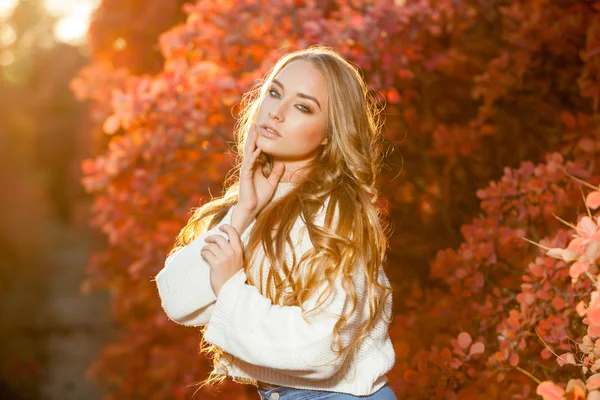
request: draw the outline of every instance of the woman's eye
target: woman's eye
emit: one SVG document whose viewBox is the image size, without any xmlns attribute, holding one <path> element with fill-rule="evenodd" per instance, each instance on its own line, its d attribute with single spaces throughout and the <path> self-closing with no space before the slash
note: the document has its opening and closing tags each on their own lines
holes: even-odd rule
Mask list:
<svg viewBox="0 0 600 400">
<path fill-rule="evenodd" d="M 310 113 L 311 111 L 309 108 L 303 105 L 300 104 L 296 106 L 301 112 L 306 113 Z M 269 93 L 271 96 L 279 99 L 282 96 L 275 90 L 270 88 Z"/>
</svg>

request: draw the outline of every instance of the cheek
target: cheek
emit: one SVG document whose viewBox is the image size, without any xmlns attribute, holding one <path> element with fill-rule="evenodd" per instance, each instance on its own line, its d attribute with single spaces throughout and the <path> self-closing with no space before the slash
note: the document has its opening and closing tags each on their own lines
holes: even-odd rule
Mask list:
<svg viewBox="0 0 600 400">
<path fill-rule="evenodd" d="M 318 132 L 313 132 L 305 138 L 304 142 L 305 142 L 307 146 L 314 147 L 319 145 L 322 139 L 321 138 L 321 134 L 317 131 Z"/>
<path fill-rule="evenodd" d="M 263 99 L 259 107 L 259 113 L 267 114 L 269 109 L 270 111 L 275 105 L 275 104 L 278 100 L 267 93 L 265 97 Z"/>
<path fill-rule="evenodd" d="M 261 103 L 258 108 L 256 116 L 258 117 L 262 117 L 264 113 L 265 115 L 268 108 L 268 98 L 265 98 Z"/>
<path fill-rule="evenodd" d="M 305 126 L 304 129 L 303 141 L 307 146 L 314 147 L 318 146 L 322 142 L 325 137 L 325 130 L 322 124 L 316 123 L 318 124 L 312 124 L 307 130 Z"/>
</svg>

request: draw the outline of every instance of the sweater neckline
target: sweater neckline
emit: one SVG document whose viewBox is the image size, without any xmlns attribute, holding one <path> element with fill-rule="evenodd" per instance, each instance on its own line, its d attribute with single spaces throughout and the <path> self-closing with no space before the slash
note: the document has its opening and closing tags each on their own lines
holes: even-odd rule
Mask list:
<svg viewBox="0 0 600 400">
<path fill-rule="evenodd" d="M 281 197 L 290 191 L 295 187 L 298 185 L 296 183 L 288 182 L 279 182 L 275 190 L 274 196 L 273 200 Z"/>
</svg>

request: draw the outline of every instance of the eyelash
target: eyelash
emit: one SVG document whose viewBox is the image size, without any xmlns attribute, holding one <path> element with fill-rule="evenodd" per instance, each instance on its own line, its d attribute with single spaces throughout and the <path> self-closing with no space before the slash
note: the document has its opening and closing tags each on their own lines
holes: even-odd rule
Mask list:
<svg viewBox="0 0 600 400">
<path fill-rule="evenodd" d="M 306 113 L 310 113 L 311 111 L 309 108 L 303 105 L 299 105 L 305 109 L 299 108 L 298 108 L 301 112 Z M 276 90 L 272 89 L 270 89 L 269 92 L 270 95 L 274 97 L 278 98 L 280 97 L 277 97 L 272 94 L 273 92 L 279 94 Z"/>
</svg>

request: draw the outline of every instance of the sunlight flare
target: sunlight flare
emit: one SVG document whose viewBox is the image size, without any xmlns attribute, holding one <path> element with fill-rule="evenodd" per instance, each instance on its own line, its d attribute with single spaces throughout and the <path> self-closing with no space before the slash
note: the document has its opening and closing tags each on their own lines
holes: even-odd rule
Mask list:
<svg viewBox="0 0 600 400">
<path fill-rule="evenodd" d="M 48 13 L 59 17 L 54 29 L 54 35 L 57 40 L 74 45 L 81 44 L 85 41 L 85 39 L 92 14 L 99 4 L 99 0 L 45 0 L 44 6 Z"/>
<path fill-rule="evenodd" d="M 0 18 L 4 18 L 11 14 L 13 9 L 14 9 L 18 2 L 18 0 L 0 0 Z"/>
</svg>

